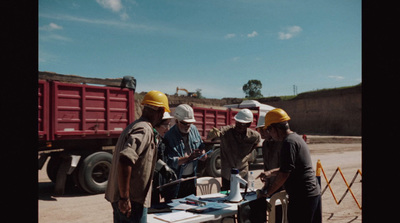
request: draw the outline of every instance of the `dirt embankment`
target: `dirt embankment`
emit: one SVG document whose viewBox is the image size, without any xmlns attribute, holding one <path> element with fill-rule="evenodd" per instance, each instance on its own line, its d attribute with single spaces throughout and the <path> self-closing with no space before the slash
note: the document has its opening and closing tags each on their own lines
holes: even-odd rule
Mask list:
<svg viewBox="0 0 400 223">
<path fill-rule="evenodd" d="M 362 110 L 361 103 L 361 85 L 340 89 L 330 89 L 312 92 L 301 93 L 294 98 L 289 100 L 282 100 L 278 97 L 261 98 L 257 99 L 259 102 L 284 109 L 288 113 L 292 120 L 290 122 L 292 129 L 302 134 L 329 135 L 361 136 L 361 114 Z M 171 107 L 175 107 L 180 104 L 186 103 L 192 105 L 201 104 L 211 106 L 221 106 L 229 104 L 234 104 L 241 103 L 244 99 L 236 98 L 210 99 L 202 99 L 189 97 L 168 95 L 169 102 Z M 140 103 L 146 93 L 135 93 L 135 117 L 140 117 L 142 109 Z"/>
<path fill-rule="evenodd" d="M 361 84 L 353 87 L 342 89 L 332 89 L 315 92 L 311 92 L 300 94 L 296 97 L 290 100 L 282 101 L 270 101 L 263 99 L 258 100 L 262 103 L 268 104 L 275 107 L 283 108 L 291 117 L 291 127 L 298 132 L 309 134 L 336 135 L 357 136 L 361 136 L 361 122 L 362 118 L 361 93 Z"/>
</svg>

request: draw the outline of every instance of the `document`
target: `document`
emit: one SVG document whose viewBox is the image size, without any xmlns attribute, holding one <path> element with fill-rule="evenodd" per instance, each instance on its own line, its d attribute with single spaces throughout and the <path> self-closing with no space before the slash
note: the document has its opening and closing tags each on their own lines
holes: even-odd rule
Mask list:
<svg viewBox="0 0 400 223">
<path fill-rule="evenodd" d="M 173 222 L 182 220 L 187 219 L 198 217 L 199 215 L 194 213 L 183 211 L 178 211 L 174 212 L 165 214 L 157 214 L 153 217 L 155 218 L 166 222 Z"/>
</svg>

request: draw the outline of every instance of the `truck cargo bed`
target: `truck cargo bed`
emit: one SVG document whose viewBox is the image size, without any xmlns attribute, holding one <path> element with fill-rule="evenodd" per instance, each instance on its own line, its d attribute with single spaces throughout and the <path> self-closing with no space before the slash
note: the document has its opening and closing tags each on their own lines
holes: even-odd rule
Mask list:
<svg viewBox="0 0 400 223">
<path fill-rule="evenodd" d="M 55 81 L 39 80 L 38 85 L 38 131 L 39 141 L 51 141 L 75 139 L 93 139 L 118 138 L 123 129 L 130 123 L 134 121 L 134 91 L 132 90 L 113 87 L 96 86 L 83 84 L 66 83 Z"/>
</svg>

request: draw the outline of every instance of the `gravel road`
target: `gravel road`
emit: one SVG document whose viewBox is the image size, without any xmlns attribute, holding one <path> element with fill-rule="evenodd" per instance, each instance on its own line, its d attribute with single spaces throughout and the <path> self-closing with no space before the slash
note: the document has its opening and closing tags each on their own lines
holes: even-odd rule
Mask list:
<svg viewBox="0 0 400 223">
<path fill-rule="evenodd" d="M 38 171 L 38 185 L 39 189 L 38 194 L 38 219 L 40 223 L 83 222 L 88 222 L 107 223 L 112 222 L 112 209 L 110 204 L 104 198 L 104 194 L 93 195 L 89 195 L 75 189 L 67 189 L 65 195 L 61 196 L 54 196 L 54 185 L 47 176 L 46 171 L 47 162 L 42 169 Z M 359 168 L 361 171 L 361 143 L 351 143 L 347 144 L 341 143 L 322 143 L 320 144 L 309 144 L 312 160 L 316 164 L 319 159 L 329 181 L 337 167 L 340 167 L 349 184 Z M 361 222 L 361 211 L 349 192 L 338 206 L 328 188 L 322 196 L 323 222 Z M 341 198 L 347 188 L 339 173 L 338 172 L 331 185 L 337 200 Z M 361 205 L 362 200 L 361 196 L 362 190 L 361 176 L 358 176 L 351 188 L 355 197 Z M 257 175 L 261 172 L 263 168 L 262 164 L 258 164 L 251 167 L 252 171 Z M 322 189 L 327 185 L 322 175 Z M 257 180 L 256 187 L 258 188 L 262 186 L 261 182 Z"/>
</svg>

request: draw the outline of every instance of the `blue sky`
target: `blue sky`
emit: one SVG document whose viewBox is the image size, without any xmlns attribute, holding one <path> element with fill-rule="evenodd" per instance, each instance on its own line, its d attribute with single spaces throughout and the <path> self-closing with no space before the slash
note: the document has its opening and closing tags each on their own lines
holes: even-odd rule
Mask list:
<svg viewBox="0 0 400 223">
<path fill-rule="evenodd" d="M 169 94 L 174 94 L 177 86 L 193 91 L 199 88 L 206 98 L 245 97 L 242 87 L 249 79 L 259 79 L 263 85 L 261 92 L 264 96 L 293 95 L 293 85 L 297 86 L 298 93 L 319 89 L 353 85 L 361 83 L 361 0 L 212 0 L 87 0 L 83 1 L 65 0 L 39 0 L 39 16 L 38 20 L 39 40 L 39 70 L 90 77 L 115 78 L 130 75 L 137 79 L 137 92 L 159 90 Z"/>
</svg>

